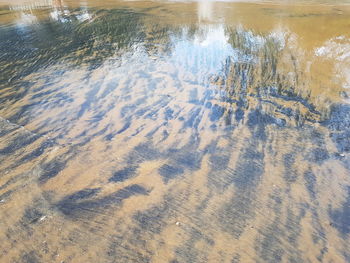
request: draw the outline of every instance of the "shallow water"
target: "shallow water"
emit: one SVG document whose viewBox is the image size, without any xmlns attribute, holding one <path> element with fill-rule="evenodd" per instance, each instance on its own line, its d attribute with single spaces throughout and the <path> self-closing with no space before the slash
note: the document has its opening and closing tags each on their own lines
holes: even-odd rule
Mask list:
<svg viewBox="0 0 350 263">
<path fill-rule="evenodd" d="M 350 40 L 349 36 L 350 8 L 348 1 L 246 2 L 215 2 L 69 1 L 5 2 L 1 0 L 0 9 L 0 262 L 350 262 Z"/>
</svg>

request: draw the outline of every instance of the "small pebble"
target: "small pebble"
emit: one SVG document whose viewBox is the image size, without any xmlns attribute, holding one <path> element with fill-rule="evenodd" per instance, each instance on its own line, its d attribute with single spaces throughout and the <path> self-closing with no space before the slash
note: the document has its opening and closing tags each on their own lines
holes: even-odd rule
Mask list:
<svg viewBox="0 0 350 263">
<path fill-rule="evenodd" d="M 42 216 L 39 220 L 40 221 L 42 221 L 46 219 L 46 216 Z"/>
<path fill-rule="evenodd" d="M 342 156 L 340 157 L 345 157 L 345 154 L 342 153 L 338 155 Z"/>
<path fill-rule="evenodd" d="M 177 221 L 176 224 L 178 226 L 180 226 L 180 222 Z"/>
</svg>

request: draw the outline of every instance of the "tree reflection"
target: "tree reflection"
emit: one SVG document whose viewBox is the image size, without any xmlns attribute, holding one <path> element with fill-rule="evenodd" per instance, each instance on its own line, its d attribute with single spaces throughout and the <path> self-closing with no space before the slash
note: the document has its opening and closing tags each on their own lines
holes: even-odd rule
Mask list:
<svg viewBox="0 0 350 263">
<path fill-rule="evenodd" d="M 71 9 L 65 8 L 61 5 L 57 5 L 44 20 L 38 18 L 36 23 L 29 23 L 22 25 L 23 29 L 19 30 L 18 25 L 0 28 L 0 34 L 3 36 L 0 41 L 1 62 L 3 66 L 0 83 L 5 84 L 22 78 L 45 67 L 59 63 L 67 63 L 67 66 L 73 66 L 86 65 L 94 68 L 98 67 L 108 58 L 118 59 L 125 52 L 140 48 L 150 54 L 169 52 L 172 46 L 171 37 L 175 35 L 180 35 L 182 31 L 181 26 L 171 26 L 164 24 L 145 14 L 142 9 L 137 11 L 128 9 L 94 10 L 85 8 Z M 196 30 L 191 26 L 192 35 Z M 34 17 L 41 14 L 33 12 Z"/>
<path fill-rule="evenodd" d="M 266 112 L 274 118 L 276 123 L 282 124 L 286 121 L 294 125 L 300 125 L 307 121 L 315 122 L 321 120 L 322 113 L 317 110 L 310 96 L 310 90 L 305 87 L 307 80 L 300 70 L 292 50 L 288 49 L 288 35 L 280 34 L 260 35 L 238 27 L 227 29 L 228 41 L 236 52 L 231 56 L 227 57 L 222 70 L 220 74 L 212 78 L 214 83 L 222 88 L 223 94 L 223 100 L 231 103 L 230 109 L 226 112 L 236 112 L 236 116 L 240 111 L 242 117 L 249 112 L 258 109 L 259 111 Z"/>
</svg>

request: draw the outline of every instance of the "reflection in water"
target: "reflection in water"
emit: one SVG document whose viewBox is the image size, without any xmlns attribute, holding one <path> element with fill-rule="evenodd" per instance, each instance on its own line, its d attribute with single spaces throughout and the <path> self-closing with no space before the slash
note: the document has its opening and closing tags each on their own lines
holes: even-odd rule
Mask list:
<svg viewBox="0 0 350 263">
<path fill-rule="evenodd" d="M 199 22 L 206 21 L 212 21 L 213 19 L 213 4 L 214 2 L 210 0 L 205 0 L 207 1 L 200 1 L 196 4 L 198 4 L 198 16 Z"/>
<path fill-rule="evenodd" d="M 103 5 L 92 1 L 81 4 L 58 1 L 45 1 L 32 3 L 0 7 L 0 212 L 0 262 L 349 262 L 350 239 L 350 107 L 348 101 L 350 49 L 348 31 L 350 9 L 344 5 L 301 5 L 201 2 L 195 3 L 107 2 Z"/>
</svg>

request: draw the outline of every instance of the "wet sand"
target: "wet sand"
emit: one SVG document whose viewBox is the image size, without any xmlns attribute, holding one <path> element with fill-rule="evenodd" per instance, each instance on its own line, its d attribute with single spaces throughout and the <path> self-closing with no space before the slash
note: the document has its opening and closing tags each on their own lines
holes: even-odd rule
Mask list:
<svg viewBox="0 0 350 263">
<path fill-rule="evenodd" d="M 346 1 L 326 2 L 269 3 L 203 2 L 39 1 L 34 3 L 16 2 L 0 4 L 0 262 L 304 262 L 350 262 L 350 44 L 349 39 L 350 7 Z"/>
</svg>

